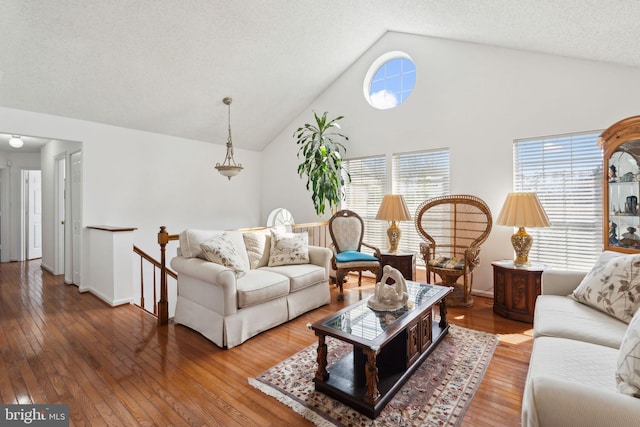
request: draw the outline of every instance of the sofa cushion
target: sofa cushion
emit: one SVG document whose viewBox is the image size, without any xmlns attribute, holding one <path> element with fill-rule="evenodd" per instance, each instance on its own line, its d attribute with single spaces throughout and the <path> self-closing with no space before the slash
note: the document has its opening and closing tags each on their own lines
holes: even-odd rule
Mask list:
<svg viewBox="0 0 640 427">
<path fill-rule="evenodd" d="M 534 341 L 522 403 L 523 426 L 597 425 L 608 425 L 585 421 L 583 414 L 593 402 L 577 398 L 563 399 L 563 404 L 559 405 L 556 390 L 561 393 L 590 394 L 595 402 L 601 396 L 619 395 L 616 390 L 615 373 L 617 349 L 569 339 L 548 337 L 538 337 Z"/>
<path fill-rule="evenodd" d="M 245 267 L 243 264 L 238 250 L 233 242 L 226 233 L 223 233 L 206 242 L 200 244 L 204 257 L 208 261 L 223 265 L 226 267 L 230 268 L 239 276 L 245 273 Z"/>
<path fill-rule="evenodd" d="M 640 305 L 640 254 L 634 254 L 630 255 L 622 254 L 613 255 L 607 251 L 601 255 L 591 271 L 587 275 L 578 287 L 573 291 L 572 295 L 576 300 L 613 316 L 629 324 L 629 322 Z"/>
<path fill-rule="evenodd" d="M 298 264 L 309 264 L 308 237 L 308 232 L 298 233 L 282 233 L 275 231 L 271 231 L 271 243 L 268 267 L 274 266 Z"/>
<path fill-rule="evenodd" d="M 638 310 L 630 322 L 621 344 L 618 356 L 616 374 L 617 388 L 619 392 L 630 395 L 640 399 L 640 310 Z"/>
<path fill-rule="evenodd" d="M 566 296 L 550 295 L 539 295 L 536 300 L 534 320 L 534 337 L 546 336 L 573 339 L 606 346 L 617 349 L 620 345 L 628 325 L 620 320 L 578 302 Z"/>
<path fill-rule="evenodd" d="M 260 268 L 288 277 L 290 281 L 290 293 L 305 288 L 326 280 L 325 277 L 325 268 L 311 264 L 299 264 L 297 265 L 293 265 L 270 267 L 266 267 Z"/>
<path fill-rule="evenodd" d="M 238 308 L 242 308 L 252 306 L 284 296 L 289 293 L 289 279 L 283 275 L 263 269 L 251 270 L 237 280 L 237 286 Z"/>
</svg>

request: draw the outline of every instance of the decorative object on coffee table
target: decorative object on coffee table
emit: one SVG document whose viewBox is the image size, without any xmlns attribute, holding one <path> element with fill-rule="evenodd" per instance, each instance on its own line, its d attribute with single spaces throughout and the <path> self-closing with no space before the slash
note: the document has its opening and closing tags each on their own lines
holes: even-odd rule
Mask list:
<svg viewBox="0 0 640 427">
<path fill-rule="evenodd" d="M 528 264 L 528 254 L 534 239 L 525 231 L 525 227 L 549 227 L 550 223 L 546 213 L 539 200 L 536 193 L 528 192 L 520 192 L 518 193 L 509 193 L 506 198 L 501 211 L 496 221 L 497 225 L 505 225 L 519 228 L 517 232 L 511 236 L 511 240 L 516 256 L 514 263 L 517 266 L 523 266 Z"/>
<path fill-rule="evenodd" d="M 402 195 L 392 194 L 386 194 L 383 199 L 376 216 L 376 220 L 390 221 L 391 223 L 387 231 L 387 236 L 389 244 L 389 252 L 393 253 L 397 252 L 401 234 L 401 229 L 397 226 L 396 221 L 407 221 L 411 220 L 411 216 Z"/>
<path fill-rule="evenodd" d="M 404 253 L 400 252 L 392 253 L 381 251 L 380 256 L 380 265 L 381 269 L 378 275 L 378 282 L 381 276 L 385 265 L 389 265 L 400 271 L 405 279 L 410 280 L 415 280 L 416 276 L 416 254 L 407 252 Z"/>
<path fill-rule="evenodd" d="M 369 298 L 367 304 L 372 309 L 378 311 L 396 311 L 407 305 L 408 297 L 406 281 L 401 272 L 390 266 L 385 266 L 383 270 L 383 274 L 379 282 L 376 283 L 374 295 Z M 391 284 L 386 284 L 390 278 L 394 282 Z"/>
</svg>

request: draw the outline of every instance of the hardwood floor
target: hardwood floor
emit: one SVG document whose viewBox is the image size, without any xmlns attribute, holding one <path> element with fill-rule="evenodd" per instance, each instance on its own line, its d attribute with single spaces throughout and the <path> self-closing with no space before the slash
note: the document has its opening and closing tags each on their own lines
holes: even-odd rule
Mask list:
<svg viewBox="0 0 640 427">
<path fill-rule="evenodd" d="M 187 328 L 172 324 L 158 328 L 154 318 L 132 305 L 111 308 L 92 295 L 79 293 L 75 286 L 63 284 L 61 276 L 53 276 L 41 269 L 39 261 L 0 264 L 0 403 L 70 404 L 71 425 L 115 425 L 300 426 L 313 425 L 287 407 L 251 387 L 247 381 L 306 346 L 316 343 L 316 338 L 306 325 L 373 292 L 373 283 L 364 284 L 359 289 L 354 282 L 345 286 L 345 302 L 337 302 L 337 289 L 332 286 L 330 304 L 262 334 L 233 349 L 223 350 Z M 499 334 L 500 341 L 481 385 L 463 421 L 464 426 L 519 426 L 521 398 L 531 349 L 531 325 L 505 319 L 493 314 L 491 300 L 477 297 L 474 307 L 467 309 L 449 309 L 448 318 L 454 324 Z"/>
</svg>

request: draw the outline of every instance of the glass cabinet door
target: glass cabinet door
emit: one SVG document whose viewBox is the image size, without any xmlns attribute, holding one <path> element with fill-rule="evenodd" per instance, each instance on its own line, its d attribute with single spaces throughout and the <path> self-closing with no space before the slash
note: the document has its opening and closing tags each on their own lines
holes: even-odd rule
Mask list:
<svg viewBox="0 0 640 427">
<path fill-rule="evenodd" d="M 603 199 L 604 203 L 603 210 L 604 249 L 631 253 L 640 252 L 640 116 L 634 116 L 618 122 L 603 132 L 600 139 L 604 152 Z"/>
</svg>

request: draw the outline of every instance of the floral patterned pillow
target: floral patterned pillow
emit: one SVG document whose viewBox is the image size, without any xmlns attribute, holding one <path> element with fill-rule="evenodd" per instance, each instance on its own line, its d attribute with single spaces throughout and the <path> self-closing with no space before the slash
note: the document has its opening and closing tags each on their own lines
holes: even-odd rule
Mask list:
<svg viewBox="0 0 640 427">
<path fill-rule="evenodd" d="M 204 258 L 209 261 L 222 265 L 231 269 L 235 272 L 237 277 L 242 276 L 245 272 L 245 268 L 241 260 L 240 254 L 232 241 L 227 234 L 221 234 L 206 242 L 200 244 Z"/>
<path fill-rule="evenodd" d="M 622 255 L 612 252 L 604 252 L 600 257 L 591 271 L 585 277 L 581 283 L 572 293 L 574 299 L 617 318 L 625 323 L 629 323 L 640 306 L 640 254 L 630 255 Z"/>
<path fill-rule="evenodd" d="M 632 319 L 628 327 L 620 347 L 617 363 L 616 376 L 617 388 L 618 392 L 630 395 L 640 399 L 640 310 L 638 310 Z"/>
<path fill-rule="evenodd" d="M 275 266 L 297 264 L 305 264 L 309 263 L 308 241 L 308 233 L 279 233 L 272 230 L 270 254 L 268 266 Z"/>
</svg>

